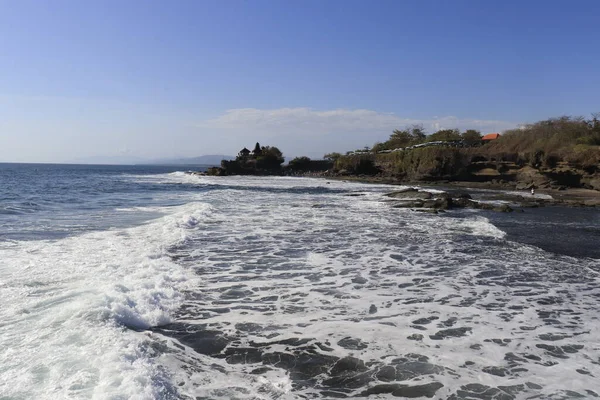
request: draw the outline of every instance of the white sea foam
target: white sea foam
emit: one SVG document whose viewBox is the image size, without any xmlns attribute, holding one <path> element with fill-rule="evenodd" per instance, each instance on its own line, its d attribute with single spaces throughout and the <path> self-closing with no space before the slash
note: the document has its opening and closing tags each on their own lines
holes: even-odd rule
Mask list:
<svg viewBox="0 0 600 400">
<path fill-rule="evenodd" d="M 489 236 L 497 239 L 501 239 L 505 237 L 506 233 L 494 226 L 486 217 L 476 215 L 470 218 L 465 218 L 457 221 L 455 220 L 450 222 L 446 228 L 450 231 L 460 231 L 477 236 Z"/>
<path fill-rule="evenodd" d="M 353 397 L 378 384 L 418 385 L 433 382 L 444 384 L 434 395 L 446 399 L 468 384 L 525 387 L 515 397 L 558 398 L 570 389 L 584 395 L 597 387 L 600 322 L 596 304 L 600 296 L 597 261 L 555 256 L 536 248 L 513 243 L 479 211 L 433 215 L 392 208 L 382 200 L 382 194 L 398 187 L 301 178 L 201 177 L 181 173 L 139 178 L 165 184 L 211 185 L 215 190 L 181 193 L 185 206 L 162 209 L 166 216 L 141 227 L 88 234 L 53 242 L 18 244 L 0 250 L 0 294 L 9 301 L 0 323 L 0 395 L 42 398 L 157 398 L 271 399 L 325 398 L 331 366 L 313 379 L 297 374 L 282 361 L 269 362 L 268 354 L 355 357 L 365 362 L 370 381 L 336 392 Z M 382 368 L 418 358 L 435 372 L 384 381 L 379 374 Z M 214 355 L 194 340 L 205 332 L 216 332 L 227 347 Z M 173 321 L 199 334 L 178 338 L 176 323 L 151 333 L 135 331 Z M 259 349 L 259 359 L 249 356 L 251 348 Z M 388 392 L 370 398 L 394 398 Z M 353 347 L 347 344 L 348 337 L 360 345 Z M 295 347 L 294 339 L 307 341 Z M 234 356 L 249 357 L 238 363 Z M 542 387 L 534 390 L 527 383 Z"/>
<path fill-rule="evenodd" d="M 0 250 L 0 295 L 4 302 L 0 314 L 0 397 L 41 399 L 90 398 L 100 399 L 113 398 L 150 399 L 161 398 L 170 391 L 168 380 L 153 358 L 157 356 L 149 345 L 145 334 L 133 331 L 170 322 L 172 314 L 183 301 L 182 290 L 194 284 L 195 278 L 167 257 L 167 247 L 183 242 L 203 218 L 208 218 L 212 210 L 206 204 L 193 203 L 172 210 L 171 214 L 145 225 L 129 229 L 90 233 L 56 241 L 24 242 L 13 248 Z"/>
<path fill-rule="evenodd" d="M 265 353 L 296 353 L 290 344 L 277 344 L 278 340 L 303 338 L 330 348 L 323 354 L 338 357 L 354 356 L 375 366 L 415 353 L 446 372 L 398 381 L 402 384 L 415 385 L 435 381 L 444 385 L 435 395 L 445 399 L 470 384 L 486 385 L 495 390 L 499 386 L 524 386 L 517 398 L 535 395 L 550 399 L 571 390 L 585 395 L 596 387 L 594 375 L 600 374 L 597 362 L 599 322 L 594 302 L 600 293 L 597 275 L 588 269 L 594 261 L 557 257 L 536 248 L 505 241 L 506 235 L 477 211 L 461 212 L 460 217 L 423 214 L 389 207 L 380 195 L 390 188 L 332 182 L 329 186 L 365 195 L 351 198 L 337 192 L 294 192 L 246 190 L 242 186 L 272 188 L 320 187 L 324 181 L 298 178 L 201 178 L 205 182 L 212 181 L 228 188 L 206 194 L 204 198 L 226 217 L 209 231 L 202 231 L 188 252 L 194 268 L 203 278 L 200 299 L 189 300 L 178 320 L 192 325 L 207 323 L 231 341 L 229 349 L 263 343 Z M 294 398 L 298 395 L 326 397 L 318 388 L 308 387 L 288 392 L 262 388 L 252 370 L 262 365 L 260 361 L 247 364 L 196 354 L 190 346 L 178 357 L 182 394 L 215 398 Z M 203 365 L 217 364 L 220 368 L 206 368 L 199 376 L 186 374 L 180 365 Z M 276 363 L 268 374 L 276 374 L 271 383 L 292 375 Z M 351 350 L 342 344 L 347 337 L 365 345 Z M 343 392 L 351 396 L 359 396 L 364 387 Z M 514 354 L 520 362 L 508 362 Z M 549 346 L 560 346 L 553 354 Z M 417 322 L 430 317 L 430 322 Z"/>
<path fill-rule="evenodd" d="M 549 194 L 537 192 L 533 195 L 528 191 L 505 191 L 505 193 L 516 196 L 522 196 L 528 198 L 540 199 L 549 200 L 553 199 L 553 196 Z"/>
</svg>

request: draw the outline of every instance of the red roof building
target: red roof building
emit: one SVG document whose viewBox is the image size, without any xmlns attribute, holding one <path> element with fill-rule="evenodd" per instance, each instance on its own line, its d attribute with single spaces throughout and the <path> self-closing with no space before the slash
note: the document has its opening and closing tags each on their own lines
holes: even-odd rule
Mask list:
<svg viewBox="0 0 600 400">
<path fill-rule="evenodd" d="M 491 134 L 487 134 L 482 137 L 482 140 L 487 141 L 491 140 L 495 140 L 499 138 L 500 136 L 500 134 L 498 133 L 489 133 Z"/>
</svg>

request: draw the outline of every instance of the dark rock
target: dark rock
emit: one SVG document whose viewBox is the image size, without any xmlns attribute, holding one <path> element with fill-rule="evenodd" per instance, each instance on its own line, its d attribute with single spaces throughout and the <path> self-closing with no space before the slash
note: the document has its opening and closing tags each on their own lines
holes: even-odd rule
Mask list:
<svg viewBox="0 0 600 400">
<path fill-rule="evenodd" d="M 323 380 L 323 385 L 340 389 L 344 389 L 348 388 L 353 389 L 359 388 L 368 384 L 372 379 L 370 373 L 352 373 L 336 376 Z"/>
<path fill-rule="evenodd" d="M 576 353 L 584 347 L 583 345 L 566 345 L 561 347 L 561 349 L 566 353 L 572 353 L 570 354 Z"/>
<path fill-rule="evenodd" d="M 518 182 L 515 188 L 517 190 L 528 190 L 532 188 L 533 187 L 533 183 L 529 182 Z"/>
<path fill-rule="evenodd" d="M 464 208 L 476 208 L 477 202 L 475 202 L 469 198 L 463 197 L 461 198 L 453 198 L 452 203 L 453 207 Z"/>
<path fill-rule="evenodd" d="M 587 397 L 577 392 L 569 390 L 566 390 L 564 391 L 567 396 L 575 398 L 584 398 Z"/>
<path fill-rule="evenodd" d="M 502 204 L 493 208 L 492 210 L 498 212 L 512 212 L 513 210 L 511 207 L 506 204 Z"/>
<path fill-rule="evenodd" d="M 489 400 L 514 400 L 515 397 L 497 388 L 492 387 L 477 383 L 463 385 L 456 393 L 449 397 L 450 400 L 474 399 Z"/>
<path fill-rule="evenodd" d="M 423 207 L 430 208 L 441 209 L 446 210 L 452 207 L 452 199 L 450 198 L 438 198 L 434 199 L 427 200 L 423 203 Z"/>
<path fill-rule="evenodd" d="M 424 191 L 420 191 L 417 189 L 412 188 L 404 189 L 386 194 L 386 196 L 393 198 L 400 199 L 430 199 L 433 197 L 432 193 Z"/>
<path fill-rule="evenodd" d="M 365 397 L 369 396 L 373 394 L 382 394 L 393 393 L 397 388 L 401 387 L 406 385 L 392 384 L 381 384 L 372 387 L 361 393 L 361 396 Z"/>
<path fill-rule="evenodd" d="M 440 366 L 420 361 L 408 361 L 396 365 L 396 380 L 400 381 L 412 379 L 416 377 L 424 375 L 428 375 L 439 374 L 444 372 L 444 368 Z"/>
<path fill-rule="evenodd" d="M 250 370 L 250 374 L 256 375 L 260 375 L 264 374 L 272 369 L 268 367 L 261 367 L 254 369 L 251 372 Z"/>
<path fill-rule="evenodd" d="M 372 314 L 377 313 L 378 310 L 376 306 L 375 305 L 371 305 L 369 309 L 369 314 Z"/>
<path fill-rule="evenodd" d="M 558 334 L 551 333 L 547 333 L 545 334 L 541 334 L 538 336 L 541 340 L 550 341 L 556 341 L 571 337 L 570 335 L 560 333 Z"/>
<path fill-rule="evenodd" d="M 323 397 L 324 398 L 346 398 L 349 397 L 345 394 L 341 392 L 334 391 L 328 390 L 322 390 L 324 391 L 320 391 L 320 393 Z"/>
<path fill-rule="evenodd" d="M 358 284 L 364 284 L 368 282 L 369 281 L 365 278 L 361 276 L 357 276 L 351 279 L 352 282 Z"/>
<path fill-rule="evenodd" d="M 538 390 L 543 388 L 543 387 L 537 384 L 530 382 L 525 382 L 526 386 L 531 389 L 535 389 Z"/>
<path fill-rule="evenodd" d="M 526 354 L 525 353 L 524 358 L 536 361 L 541 361 L 541 357 L 538 356 L 533 354 Z"/>
<path fill-rule="evenodd" d="M 518 356 L 511 352 L 507 353 L 506 352 L 504 359 L 509 362 L 515 363 L 516 362 L 527 362 L 527 360 Z"/>
<path fill-rule="evenodd" d="M 411 340 L 422 341 L 424 337 L 422 334 L 412 334 L 407 337 L 407 339 Z"/>
<path fill-rule="evenodd" d="M 426 327 L 419 325 L 411 325 L 411 328 L 418 329 L 416 330 L 426 331 L 427 329 Z"/>
<path fill-rule="evenodd" d="M 444 321 L 441 321 L 438 325 L 438 326 L 443 327 L 450 327 L 454 325 L 458 319 L 455 317 L 450 317 L 450 318 Z M 436 317 L 435 319 L 437 319 Z"/>
<path fill-rule="evenodd" d="M 221 332 L 212 330 L 207 330 L 205 325 L 199 325 L 179 323 L 172 323 L 160 327 L 152 328 L 152 331 L 157 332 L 169 337 L 176 339 L 182 344 L 191 348 L 198 353 L 215 357 L 221 355 L 221 353 L 227 346 L 232 339 L 228 337 Z"/>
<path fill-rule="evenodd" d="M 577 372 L 581 374 L 587 375 L 591 375 L 591 372 L 587 370 L 583 369 L 576 369 L 576 373 Z"/>
<path fill-rule="evenodd" d="M 263 354 L 262 358 L 263 364 L 285 369 L 285 370 L 290 371 L 292 379 L 305 379 L 312 378 L 321 374 L 327 373 L 330 368 L 338 359 L 337 357 L 325 355 L 317 353 L 314 354 L 302 352 L 297 352 L 293 354 L 278 352 Z"/>
<path fill-rule="evenodd" d="M 472 332 L 472 328 L 468 327 L 462 327 L 458 328 L 455 328 L 438 331 L 435 335 L 430 335 L 431 340 L 440 340 L 451 337 L 459 337 L 466 336 L 468 332 Z"/>
<path fill-rule="evenodd" d="M 424 204 L 423 200 L 403 200 L 405 201 L 395 202 L 393 203 L 393 207 L 396 208 L 419 208 L 424 206 Z"/>
<path fill-rule="evenodd" d="M 327 351 L 329 352 L 334 350 L 334 349 L 324 344 L 318 342 L 314 344 L 323 351 Z"/>
<path fill-rule="evenodd" d="M 438 390 L 444 386 L 442 383 L 436 382 L 426 384 L 411 386 L 407 386 L 401 387 L 391 393 L 393 396 L 398 397 L 414 398 L 423 397 L 432 398 Z"/>
<path fill-rule="evenodd" d="M 364 361 L 354 357 L 345 357 L 338 360 L 333 367 L 329 373 L 333 376 L 337 376 L 344 375 L 350 373 L 363 372 L 369 369 L 365 366 Z"/>
<path fill-rule="evenodd" d="M 341 347 L 350 350 L 361 350 L 367 348 L 368 346 L 367 344 L 363 342 L 359 339 L 351 338 L 352 337 L 348 337 L 341 339 L 337 344 Z"/>
<path fill-rule="evenodd" d="M 381 368 L 375 375 L 378 380 L 387 382 L 396 380 L 396 371 L 395 367 L 391 366 L 388 365 Z"/>
<path fill-rule="evenodd" d="M 255 348 L 237 348 L 231 347 L 226 349 L 225 354 L 227 363 L 232 364 L 247 364 L 258 363 L 262 362 L 262 350 Z"/>
<path fill-rule="evenodd" d="M 595 190 L 600 191 L 600 178 L 593 178 L 595 179 L 590 179 L 587 183 L 587 184 L 590 188 Z"/>
<path fill-rule="evenodd" d="M 438 210 L 433 208 L 418 208 L 413 211 L 415 211 L 424 213 L 437 214 L 438 214 Z"/>
<path fill-rule="evenodd" d="M 237 299 L 246 297 L 253 294 L 253 292 L 249 290 L 230 289 L 222 293 L 220 297 L 226 299 Z"/>
<path fill-rule="evenodd" d="M 498 390 L 499 389 L 507 393 L 515 396 L 521 392 L 525 391 L 525 385 L 521 384 L 516 384 L 518 385 L 506 386 L 498 386 Z"/>
<path fill-rule="evenodd" d="M 430 323 L 433 321 L 438 319 L 438 317 L 432 316 L 433 317 L 421 318 L 416 320 L 412 322 L 413 324 L 420 325 L 425 325 Z"/>
<path fill-rule="evenodd" d="M 397 384 L 391 384 L 377 385 L 362 392 L 360 395 L 366 397 L 375 394 L 384 394 L 389 393 L 396 397 L 414 398 L 423 397 L 432 398 L 439 389 L 443 387 L 443 384 L 436 382 L 425 384 L 412 386 Z"/>
<path fill-rule="evenodd" d="M 488 366 L 490 367 L 486 367 L 482 368 L 482 371 L 495 376 L 503 377 L 509 375 L 510 375 L 510 373 L 507 369 L 500 367 L 492 366 Z"/>
</svg>

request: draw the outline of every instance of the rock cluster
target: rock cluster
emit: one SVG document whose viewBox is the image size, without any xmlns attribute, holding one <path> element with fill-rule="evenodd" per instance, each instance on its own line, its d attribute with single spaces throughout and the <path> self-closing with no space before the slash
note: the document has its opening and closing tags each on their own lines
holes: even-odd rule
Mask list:
<svg viewBox="0 0 600 400">
<path fill-rule="evenodd" d="M 446 192 L 442 192 L 434 193 L 414 188 L 407 188 L 386 194 L 386 196 L 394 199 L 392 207 L 397 208 L 406 208 L 415 209 L 416 211 L 436 213 L 440 211 L 456 208 L 468 208 L 489 210 L 499 212 L 511 212 L 514 210 L 507 204 L 494 204 L 477 201 L 472 199 L 471 195 L 467 193 L 459 193 L 453 194 Z"/>
</svg>

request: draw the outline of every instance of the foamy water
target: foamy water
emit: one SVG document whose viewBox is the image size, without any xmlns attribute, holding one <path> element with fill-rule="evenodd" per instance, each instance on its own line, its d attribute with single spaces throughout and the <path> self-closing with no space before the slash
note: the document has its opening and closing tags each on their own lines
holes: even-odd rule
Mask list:
<svg viewBox="0 0 600 400">
<path fill-rule="evenodd" d="M 117 227 L 50 240 L 0 241 L 0 398 L 94 399 L 255 399 L 432 397 L 460 399 L 593 398 L 600 393 L 599 260 L 563 256 L 507 240 L 505 232 L 492 225 L 485 212 L 471 211 L 433 215 L 391 208 L 382 195 L 395 187 L 301 178 L 199 177 L 180 173 L 141 175 L 131 173 L 118 179 L 167 187 L 181 205 L 129 204 L 113 208 L 113 213 L 160 213 L 159 217 L 131 227 Z M 163 203 L 166 193 L 157 193 Z"/>
</svg>

